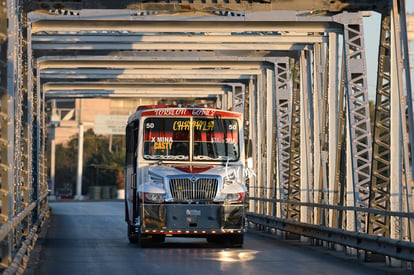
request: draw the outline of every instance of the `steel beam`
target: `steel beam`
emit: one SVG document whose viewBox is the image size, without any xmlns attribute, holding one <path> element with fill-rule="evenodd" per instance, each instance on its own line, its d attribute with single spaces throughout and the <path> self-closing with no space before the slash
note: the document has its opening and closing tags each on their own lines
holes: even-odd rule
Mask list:
<svg viewBox="0 0 414 275">
<path fill-rule="evenodd" d="M 205 17 L 204 22 L 198 22 L 197 17 L 190 17 L 184 18 L 174 17 L 174 20 L 154 21 L 149 24 L 144 21 L 111 21 L 110 18 L 105 18 L 100 21 L 95 19 L 91 25 L 91 20 L 81 20 L 74 18 L 69 21 L 67 17 L 56 17 L 49 19 L 43 18 L 38 21 L 33 18 L 34 13 L 29 13 L 28 18 L 32 25 L 32 33 L 47 32 L 59 32 L 63 33 L 74 32 L 116 32 L 120 31 L 127 32 L 163 33 L 167 32 L 174 33 L 218 33 L 228 34 L 232 33 L 236 34 L 251 33 L 257 32 L 258 36 L 263 32 L 287 32 L 310 33 L 337 32 L 341 29 L 338 24 L 334 23 L 333 18 L 314 17 L 312 23 L 307 16 L 302 18 L 302 22 L 298 22 L 302 17 L 297 16 L 291 18 L 290 22 L 282 22 L 278 23 L 273 20 L 281 14 L 272 14 L 268 15 L 273 17 L 272 21 L 258 18 L 252 22 L 239 19 L 238 22 L 232 22 L 220 21 L 213 17 Z M 172 24 L 174 24 L 174 28 L 170 29 Z M 306 20 L 307 24 L 303 24 Z"/>
<path fill-rule="evenodd" d="M 348 178 L 349 181 L 353 182 L 355 197 L 354 205 L 358 207 L 368 207 L 369 201 L 369 188 L 371 177 L 372 141 L 370 123 L 366 66 L 363 29 L 362 14 L 358 13 L 353 14 L 349 13 L 342 16 L 342 21 L 344 25 L 344 47 L 347 89 L 346 89 L 348 104 L 348 117 L 351 126 L 347 129 L 350 131 L 350 137 L 352 161 L 352 168 L 353 174 L 352 178 Z M 357 228 L 358 232 L 366 232 L 366 218 L 364 214 L 358 213 L 358 221 Z"/>
<path fill-rule="evenodd" d="M 403 153 L 401 149 L 402 134 L 403 130 L 402 129 L 403 125 L 401 119 L 402 111 L 405 117 L 405 111 L 401 110 L 401 105 L 400 101 L 403 95 L 402 72 L 398 62 L 401 56 L 401 41 L 397 41 L 399 29 L 398 17 L 395 11 L 391 15 L 391 40 L 390 44 L 391 50 L 390 74 L 391 80 L 390 95 L 390 131 L 391 129 L 390 145 L 390 211 L 402 212 L 402 173 Z M 392 216 L 390 219 L 390 238 L 398 240 L 402 239 L 402 218 Z M 392 266 L 401 266 L 401 262 L 395 259 L 391 259 L 390 262 Z"/>
<path fill-rule="evenodd" d="M 0 145 L 1 167 L 0 171 L 1 181 L 1 210 L 0 221 L 2 229 L 6 226 L 13 216 L 14 184 L 14 172 L 13 168 L 14 164 L 14 114 L 14 104 L 13 100 L 14 92 L 13 86 L 9 87 L 10 83 L 13 83 L 14 66 L 16 65 L 13 59 L 13 55 L 15 37 L 12 29 L 8 29 L 8 18 L 15 19 L 11 5 L 13 4 L 8 1 L 5 7 L 0 10 L 0 97 L 1 104 L 0 119 L 1 135 Z M 10 264 L 12 257 L 12 252 L 13 236 L 9 228 L 4 239 L 0 240 L 1 248 L 1 267 L 6 267 Z"/>
<path fill-rule="evenodd" d="M 274 135 L 275 137 L 274 127 L 275 123 L 274 122 L 275 111 L 274 100 L 276 90 L 275 85 L 274 70 L 266 69 L 266 96 L 265 119 L 266 123 L 265 128 L 266 128 L 265 133 L 265 150 L 266 176 L 265 178 L 266 182 L 265 186 L 266 190 L 266 197 L 274 199 L 276 194 L 275 175 L 275 161 L 274 157 L 275 153 L 275 144 Z M 266 205 L 266 213 L 270 216 L 274 216 L 276 207 L 272 203 L 268 202 Z"/>
<path fill-rule="evenodd" d="M 250 75 L 261 74 L 261 70 L 256 69 L 248 70 L 233 70 L 209 69 L 203 70 L 203 73 L 195 75 L 195 70 L 179 70 L 151 69 L 143 70 L 139 69 L 133 70 L 128 69 L 124 70 L 118 69 L 75 69 L 71 70 L 61 69 L 45 69 L 38 72 L 42 75 L 42 79 L 154 79 L 165 78 L 168 76 L 169 79 L 184 79 L 182 78 L 191 79 L 249 79 Z"/>
<path fill-rule="evenodd" d="M 139 58 L 129 57 L 122 58 L 114 56 L 98 56 L 94 58 L 90 57 L 86 57 L 73 59 L 68 56 L 57 56 L 59 57 L 38 58 L 38 69 L 43 70 L 50 70 L 59 69 L 61 70 L 92 69 L 133 70 L 144 69 L 155 70 L 153 69 L 162 70 L 181 70 L 202 69 L 206 70 L 218 67 L 221 69 L 229 69 L 240 70 L 244 69 L 270 68 L 271 66 L 272 59 L 268 58 L 264 58 L 253 60 L 241 60 L 243 59 L 235 60 L 231 57 L 216 59 L 194 59 L 182 60 L 181 58 L 177 59 L 173 59 L 169 61 L 164 59 L 159 60 Z"/>
<path fill-rule="evenodd" d="M 391 16 L 391 88 L 390 92 L 391 96 L 390 118 L 391 122 L 390 153 L 391 162 L 390 169 L 390 210 L 401 212 L 403 209 L 403 197 L 405 182 L 407 177 L 411 178 L 409 166 L 408 153 L 408 142 L 406 116 L 406 109 L 407 107 L 403 84 L 404 76 L 403 72 L 404 68 L 402 49 L 400 17 L 398 13 L 399 9 L 398 4 L 399 1 L 393 1 L 393 6 Z M 407 239 L 411 237 L 409 231 L 404 229 L 405 222 L 400 217 L 390 217 L 390 237 L 394 239 Z M 399 265 L 401 264 L 391 260 L 392 265 Z"/>
<path fill-rule="evenodd" d="M 171 94 L 178 98 L 189 97 L 211 97 L 215 98 L 219 95 L 224 95 L 227 91 L 211 89 L 202 89 L 198 91 L 187 91 L 174 89 L 169 91 L 160 91 L 148 89 L 140 90 L 137 89 L 129 92 L 125 91 L 120 92 L 116 90 L 115 91 L 101 90 L 50 90 L 45 94 L 46 99 L 67 98 L 131 98 L 135 98 L 139 97 L 146 98 L 152 97 L 156 98 L 163 97 L 171 97 Z"/>
<path fill-rule="evenodd" d="M 327 204 L 329 196 L 327 180 L 328 174 L 328 159 L 327 136 L 328 97 L 328 63 L 327 56 L 328 50 L 326 50 L 326 55 L 324 48 L 319 44 L 314 44 L 314 59 L 313 70 L 314 74 L 313 79 L 313 106 L 314 114 L 313 127 L 313 131 L 314 171 L 313 189 L 314 193 L 313 199 L 315 202 Z M 324 209 L 317 208 L 319 209 L 314 209 L 314 216 L 313 223 L 324 225 L 328 224 L 328 213 L 326 213 Z"/>
<path fill-rule="evenodd" d="M 167 0 L 155 1 L 128 0 L 121 2 L 132 9 L 129 15 L 144 18 L 153 15 L 168 14 L 187 13 L 190 11 L 200 15 L 210 14 L 218 16 L 235 17 L 243 16 L 248 12 L 254 12 L 259 13 L 263 11 L 276 10 L 299 10 L 297 9 L 307 10 L 306 14 L 313 15 L 318 15 L 327 11 L 331 12 L 363 10 L 380 10 L 386 4 L 384 0 L 377 1 L 367 0 L 348 0 L 330 1 L 316 0 L 309 2 L 300 0 L 280 1 L 238 1 L 216 0 L 195 0 L 191 1 L 183 0 L 177 0 L 173 2 Z M 47 9 L 53 9 L 57 2 L 64 10 L 56 10 L 55 13 L 65 15 L 78 14 L 71 9 L 93 8 L 97 8 L 109 10 L 120 7 L 118 2 L 99 0 L 93 2 L 69 1 L 48 2 L 36 0 L 38 1 L 30 1 L 29 10 Z"/>
<path fill-rule="evenodd" d="M 386 210 L 390 210 L 390 130 L 390 100 L 391 102 L 390 93 L 390 42 L 391 33 L 390 30 L 390 16 L 386 14 L 382 14 L 381 23 L 381 31 L 379 47 L 379 54 L 377 87 L 375 111 L 373 134 L 373 155 L 372 174 L 369 205 L 370 208 Z M 388 237 L 390 236 L 390 216 L 369 214 L 368 233 Z"/>
<path fill-rule="evenodd" d="M 345 83 L 345 57 L 342 55 L 342 62 L 340 70 L 340 79 L 339 87 L 335 87 L 336 84 L 329 84 L 335 86 L 329 88 L 330 91 L 328 96 L 330 104 L 329 113 L 330 119 L 330 125 L 329 148 L 336 146 L 335 153 L 330 153 L 330 164 L 336 168 L 333 174 L 329 173 L 330 181 L 332 181 L 331 177 L 334 177 L 332 182 L 330 182 L 330 189 L 333 193 L 332 199 L 330 196 L 331 205 L 336 205 L 343 206 L 349 200 L 354 198 L 346 195 L 347 187 L 352 185 L 346 182 L 346 179 L 348 171 L 346 168 L 351 166 L 347 161 L 347 157 L 345 153 L 348 149 L 346 141 L 349 140 L 347 128 L 349 126 L 346 120 Z M 352 226 L 354 223 L 354 219 L 347 221 L 345 226 L 344 212 L 333 210 L 331 221 L 331 227 L 336 228 L 345 229 L 348 225 Z M 337 132 L 336 139 L 332 129 L 332 120 L 336 128 Z M 338 113 L 332 113 L 334 108 L 332 106 L 336 106 L 336 100 Z M 336 156 L 334 166 L 333 164 L 333 154 L 337 155 Z M 338 96 L 335 89 L 339 88 Z M 350 216 L 348 211 L 346 213 L 346 217 Z M 337 78 L 332 76 L 331 76 L 330 80 Z M 355 230 L 353 226 L 351 230 Z M 337 122 L 334 121 L 337 117 Z"/>
<path fill-rule="evenodd" d="M 301 52 L 300 61 L 301 86 L 300 93 L 300 172 L 300 181 L 299 188 L 300 192 L 299 195 L 300 201 L 305 203 L 313 201 L 313 195 L 311 190 L 313 189 L 313 179 L 311 166 L 313 153 L 311 142 L 314 137 L 310 126 L 313 119 L 312 89 L 311 82 L 312 84 L 311 62 L 312 64 L 311 55 L 312 55 L 310 50 L 305 50 Z M 300 206 L 300 221 L 302 222 L 311 223 L 312 211 L 306 206 Z"/>
<path fill-rule="evenodd" d="M 199 51 L 240 50 L 245 50 L 254 51 L 258 50 L 281 51 L 292 51 L 301 50 L 307 45 L 303 43 L 289 44 L 276 44 L 265 43 L 261 44 L 243 43 L 209 43 L 199 44 L 171 43 L 173 44 L 162 43 L 158 44 L 154 43 L 142 43 L 138 42 L 136 43 L 120 44 L 108 43 L 83 43 L 75 45 L 60 43 L 55 43 L 46 45 L 40 44 L 33 45 L 33 50 L 42 50 L 71 51 L 75 50 L 77 51 L 104 50 L 108 51 L 115 50 L 119 51 L 126 50 L 136 51 L 139 50 L 150 50 L 155 51 L 160 50 Z"/>
<path fill-rule="evenodd" d="M 327 26 L 333 22 L 333 17 L 325 14 L 317 14 L 316 16 L 310 12 L 302 10 L 270 10 L 262 12 L 246 12 L 241 14 L 241 16 L 219 16 L 212 14 L 205 14 L 196 16 L 192 15 L 187 16 L 182 14 L 149 16 L 134 16 L 136 11 L 124 9 L 101 10 L 91 9 L 84 9 L 73 11 L 73 14 L 63 14 L 48 12 L 28 12 L 28 20 L 32 23 L 36 23 L 33 33 L 41 32 L 60 31 L 62 32 L 71 31 L 83 31 L 87 30 L 99 32 L 106 27 L 117 32 L 122 30 L 140 32 L 190 32 L 199 27 L 206 25 L 202 32 L 226 32 L 230 31 L 235 32 L 259 31 L 262 26 L 269 22 L 273 22 L 273 29 L 269 26 L 267 30 L 273 31 L 286 30 L 290 30 L 300 31 L 305 29 L 314 28 L 314 32 L 319 32 L 321 27 Z M 194 21 L 192 25 L 183 24 L 184 21 Z M 171 29 L 170 22 L 174 22 L 174 30 Z M 85 24 L 85 21 L 93 21 L 93 24 Z M 138 24 L 142 26 L 138 28 L 134 27 Z M 150 24 L 145 24 L 149 21 L 153 22 Z M 115 22 L 119 27 L 115 28 Z M 302 24 L 304 22 L 308 23 L 306 25 Z M 74 29 L 77 25 L 79 29 Z M 286 29 L 280 28 L 282 25 Z"/>
<path fill-rule="evenodd" d="M 300 184 L 301 180 L 300 175 L 301 175 L 300 164 L 300 156 L 302 152 L 300 145 L 300 128 L 301 118 L 300 89 L 301 91 L 300 82 L 300 67 L 299 58 L 297 58 L 294 65 L 292 78 L 293 82 L 292 100 L 291 123 L 290 141 L 289 177 L 288 190 L 286 191 L 289 201 L 300 201 Z M 300 208 L 297 204 L 289 203 L 287 206 L 287 218 L 291 220 L 300 221 Z"/>
<path fill-rule="evenodd" d="M 257 44 L 288 44 L 290 45 L 299 43 L 310 44 L 327 42 L 327 38 L 324 34 L 316 33 L 310 36 L 308 32 L 301 34 L 296 33 L 286 34 L 281 32 L 249 34 L 242 34 L 232 35 L 227 33 L 209 34 L 208 33 L 192 34 L 184 33 L 180 35 L 174 34 L 167 35 L 165 34 L 157 34 L 141 32 L 140 33 L 124 32 L 111 33 L 105 32 L 101 34 L 86 34 L 79 32 L 71 35 L 59 32 L 56 34 L 32 34 L 32 43 L 34 49 L 41 49 L 51 44 L 71 45 L 73 47 L 83 44 L 97 43 L 98 44 L 134 44 L 138 43 L 149 44 L 169 44 L 173 45 L 178 43 L 183 44 L 220 44 L 224 43 Z M 249 39 L 255 37 L 254 42 Z"/>
<path fill-rule="evenodd" d="M 402 199 L 403 207 L 403 211 L 410 213 L 414 209 L 413 190 L 414 165 L 411 164 L 412 152 L 414 152 L 414 123 L 411 80 L 410 69 L 410 63 L 408 47 L 407 26 L 405 0 L 395 0 L 393 6 L 393 10 L 394 14 L 398 14 L 399 22 L 399 37 L 397 37 L 401 42 L 401 48 L 400 55 L 398 55 L 403 61 L 398 62 L 400 70 L 404 72 L 403 79 L 404 77 L 405 89 L 401 90 L 405 92 L 400 97 L 400 110 L 405 110 L 406 108 L 406 113 L 402 111 L 400 114 L 402 125 L 406 125 L 409 127 L 402 127 L 403 143 L 403 158 L 405 177 L 402 182 L 403 194 Z M 414 219 L 403 220 L 403 238 L 413 241 L 414 239 Z"/>
<path fill-rule="evenodd" d="M 343 108 L 339 108 L 340 97 L 343 103 L 343 93 L 341 97 L 340 91 L 339 74 L 340 66 L 338 60 L 339 59 L 338 48 L 338 35 L 334 33 L 329 33 L 328 58 L 327 63 L 329 63 L 328 70 L 328 85 L 327 89 L 328 113 L 328 171 L 328 203 L 331 205 L 338 205 L 339 203 L 338 194 L 340 181 L 336 179 L 336 174 L 340 172 L 340 162 L 338 161 L 341 154 L 341 146 L 338 146 L 340 140 L 342 140 L 342 136 L 339 132 L 343 125 L 342 120 L 343 122 Z M 335 211 L 329 210 L 329 226 L 338 228 L 337 217 L 337 212 Z"/>
<path fill-rule="evenodd" d="M 292 105 L 292 93 L 291 89 L 292 85 L 290 79 L 290 62 L 289 58 L 280 58 L 275 60 L 275 85 L 276 89 L 275 93 L 276 119 L 276 133 L 277 155 L 277 185 L 278 189 L 276 198 L 281 199 L 286 199 L 288 198 L 290 167 L 289 163 L 290 157 L 290 148 Z M 282 204 L 277 209 L 277 217 L 286 217 L 287 211 L 287 206 Z"/>
</svg>

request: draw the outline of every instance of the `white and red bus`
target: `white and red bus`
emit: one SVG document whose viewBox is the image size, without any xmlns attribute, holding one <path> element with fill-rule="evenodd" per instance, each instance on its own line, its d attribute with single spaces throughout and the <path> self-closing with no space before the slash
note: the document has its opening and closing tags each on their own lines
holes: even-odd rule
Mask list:
<svg viewBox="0 0 414 275">
<path fill-rule="evenodd" d="M 243 173 L 244 167 L 243 121 L 240 113 L 211 108 L 170 106 L 141 106 L 129 118 L 126 130 L 125 202 L 125 214 L 128 227 L 128 237 L 131 243 L 146 244 L 150 242 L 163 242 L 166 237 L 181 236 L 206 237 L 208 241 L 224 241 L 233 246 L 242 246 L 245 232 L 245 202 L 246 190 Z"/>
</svg>

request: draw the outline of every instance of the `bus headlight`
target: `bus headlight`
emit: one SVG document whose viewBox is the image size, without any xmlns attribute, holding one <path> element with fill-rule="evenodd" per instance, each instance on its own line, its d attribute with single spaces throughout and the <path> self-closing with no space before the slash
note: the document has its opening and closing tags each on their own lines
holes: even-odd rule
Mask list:
<svg viewBox="0 0 414 275">
<path fill-rule="evenodd" d="M 235 193 L 227 194 L 225 196 L 225 201 L 230 202 L 240 202 L 244 201 L 245 197 L 245 193 L 243 192 L 239 193 Z"/>
<path fill-rule="evenodd" d="M 145 183 L 145 184 L 139 186 L 138 189 L 138 193 L 140 200 L 145 202 L 152 203 L 163 203 L 165 200 L 165 194 L 166 194 L 165 190 L 161 187 L 160 186 L 149 183 Z"/>
<path fill-rule="evenodd" d="M 145 202 L 156 203 L 163 203 L 165 200 L 163 194 L 157 193 L 140 192 L 139 196 L 141 197 L 139 198 Z"/>
</svg>

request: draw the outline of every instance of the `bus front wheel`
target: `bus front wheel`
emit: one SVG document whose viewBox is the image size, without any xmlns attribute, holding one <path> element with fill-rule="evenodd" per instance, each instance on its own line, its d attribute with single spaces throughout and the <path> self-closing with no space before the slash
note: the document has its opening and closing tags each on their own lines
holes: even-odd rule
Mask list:
<svg viewBox="0 0 414 275">
<path fill-rule="evenodd" d="M 128 238 L 130 243 L 137 244 L 139 241 L 139 234 L 140 233 L 136 232 L 137 231 L 135 226 L 128 225 Z"/>
</svg>

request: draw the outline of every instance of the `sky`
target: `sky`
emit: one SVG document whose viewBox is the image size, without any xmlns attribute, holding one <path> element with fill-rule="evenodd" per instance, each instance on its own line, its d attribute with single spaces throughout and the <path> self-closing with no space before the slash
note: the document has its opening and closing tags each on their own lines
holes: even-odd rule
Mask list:
<svg viewBox="0 0 414 275">
<path fill-rule="evenodd" d="M 364 18 L 364 35 L 366 51 L 367 69 L 367 74 L 368 90 L 370 101 L 375 99 L 376 82 L 377 72 L 378 48 L 380 29 L 380 14 L 372 11 L 372 16 Z M 414 13 L 414 0 L 406 0 L 406 13 Z M 413 66 L 414 64 L 409 64 Z"/>
</svg>

